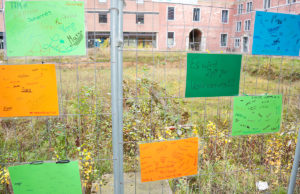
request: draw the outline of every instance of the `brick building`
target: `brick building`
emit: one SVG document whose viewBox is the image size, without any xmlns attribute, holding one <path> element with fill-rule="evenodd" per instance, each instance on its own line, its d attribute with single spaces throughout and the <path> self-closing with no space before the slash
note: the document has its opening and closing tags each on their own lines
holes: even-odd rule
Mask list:
<svg viewBox="0 0 300 194">
<path fill-rule="evenodd" d="M 252 39 L 255 16 L 255 10 L 296 14 L 300 14 L 300 1 L 294 0 L 242 0 L 238 1 L 234 0 L 125 0 L 124 17 L 124 47 L 134 48 L 137 46 L 141 48 L 153 47 L 158 50 L 189 50 L 187 49 L 203 51 L 207 50 L 214 51 L 219 51 L 250 52 L 252 47 Z M 86 28 L 89 47 L 99 46 L 109 37 L 110 31 L 110 16 L 109 12 L 110 4 L 110 0 L 85 0 L 86 18 Z M 0 14 L 0 39 L 3 39 L 4 29 L 3 18 L 3 14 Z M 1 1 L 1 7 L 0 11 L 3 13 L 3 2 Z"/>
</svg>

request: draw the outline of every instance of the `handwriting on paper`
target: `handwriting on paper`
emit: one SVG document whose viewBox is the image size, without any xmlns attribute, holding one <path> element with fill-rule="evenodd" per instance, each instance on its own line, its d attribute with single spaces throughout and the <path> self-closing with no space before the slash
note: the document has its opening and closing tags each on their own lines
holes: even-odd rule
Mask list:
<svg viewBox="0 0 300 194">
<path fill-rule="evenodd" d="M 39 65 L 0 65 L 0 117 L 7 117 L 30 116 L 55 116 L 59 114 L 58 107 L 58 101 L 57 90 L 55 64 L 41 64 Z"/>
<path fill-rule="evenodd" d="M 185 97 L 202 97 L 225 96 L 233 96 L 238 95 L 239 91 L 239 84 L 241 65 L 241 55 L 214 54 L 202 54 L 188 53 L 187 58 L 187 69 L 186 86 L 186 90 Z"/>
<path fill-rule="evenodd" d="M 7 46 L 7 57 L 18 56 L 51 56 L 74 55 L 86 55 L 85 27 L 84 14 L 84 1 L 78 1 L 74 2 L 66 1 L 6 1 L 5 4 L 6 7 L 5 12 L 6 34 Z"/>
<path fill-rule="evenodd" d="M 143 144 L 139 144 L 140 152 L 141 176 L 142 182 L 146 182 L 167 179 L 197 174 L 198 154 L 198 138 L 188 138 L 188 139 L 160 142 L 156 142 Z"/>
<path fill-rule="evenodd" d="M 278 132 L 280 129 L 281 118 L 282 106 L 282 95 L 266 95 L 264 96 L 245 96 L 235 97 L 234 100 L 232 134 L 234 136 L 239 135 L 256 134 Z"/>
<path fill-rule="evenodd" d="M 300 15 L 285 14 L 279 13 L 266 12 L 256 11 L 253 42 L 252 54 L 265 55 L 276 55 L 295 56 L 299 56 L 300 44 Z"/>
</svg>

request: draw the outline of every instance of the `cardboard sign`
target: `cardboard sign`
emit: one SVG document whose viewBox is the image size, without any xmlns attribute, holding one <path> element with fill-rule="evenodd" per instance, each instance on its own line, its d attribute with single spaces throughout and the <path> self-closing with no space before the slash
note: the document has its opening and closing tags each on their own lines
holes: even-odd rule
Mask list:
<svg viewBox="0 0 300 194">
<path fill-rule="evenodd" d="M 252 54 L 263 55 L 276 55 L 295 56 L 299 56 L 300 44 L 300 15 L 296 15 L 279 13 L 256 11 L 253 42 Z"/>
<path fill-rule="evenodd" d="M 77 194 L 82 194 L 79 170 L 78 161 L 72 162 L 59 164 L 53 163 L 33 164 L 29 164 L 17 166 L 13 166 L 8 168 L 13 189 L 14 194 L 40 194 L 47 193 L 64 194 L 68 193 Z"/>
<path fill-rule="evenodd" d="M 190 138 L 186 139 L 161 142 L 157 142 L 142 144 L 139 145 L 140 153 L 141 177 L 141 182 L 145 182 L 154 181 L 173 178 L 185 176 L 193 175 L 197 174 L 198 158 L 198 138 Z"/>
<path fill-rule="evenodd" d="M 187 58 L 187 69 L 186 86 L 186 90 L 185 97 L 203 97 L 226 96 L 235 96 L 239 94 L 239 87 L 242 55 L 226 54 L 204 54 L 188 53 Z"/>
<path fill-rule="evenodd" d="M 7 52 L 7 57 L 18 56 L 56 56 L 79 55 L 85 55 L 86 53 L 84 5 L 84 1 L 5 1 L 5 22 L 6 30 Z"/>
<path fill-rule="evenodd" d="M 39 65 L 0 65 L 0 117 L 14 117 L 37 116 L 55 116 L 59 115 L 57 88 L 55 65 L 53 64 L 43 64 Z"/>
<path fill-rule="evenodd" d="M 268 133 L 277 132 L 280 130 L 281 117 L 282 107 L 282 95 L 268 95 L 264 96 L 242 96 L 234 98 L 233 118 L 232 133 L 233 136 L 241 135 L 256 134 Z"/>
</svg>

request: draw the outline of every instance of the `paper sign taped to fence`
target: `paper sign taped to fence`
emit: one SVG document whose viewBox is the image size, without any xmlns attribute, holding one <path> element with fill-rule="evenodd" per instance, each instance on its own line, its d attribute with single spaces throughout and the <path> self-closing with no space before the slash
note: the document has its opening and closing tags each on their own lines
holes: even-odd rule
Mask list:
<svg viewBox="0 0 300 194">
<path fill-rule="evenodd" d="M 295 56 L 299 56 L 300 44 L 300 15 L 296 15 L 279 13 L 256 11 L 254 30 L 253 43 L 252 54 L 263 55 L 276 55 Z"/>
<path fill-rule="evenodd" d="M 0 65 L 0 117 L 14 117 L 37 116 L 55 116 L 59 115 L 58 100 L 57 87 L 55 65 L 53 64 L 39 64 L 37 65 Z"/>
<path fill-rule="evenodd" d="M 185 176 L 193 175 L 197 174 L 198 154 L 198 138 L 189 138 L 187 139 L 177 140 L 171 141 L 157 142 L 142 144 L 139 145 L 140 153 L 141 177 L 141 182 L 145 182 L 154 181 L 173 178 Z"/>
<path fill-rule="evenodd" d="M 239 87 L 242 55 L 226 54 L 204 54 L 188 53 L 187 58 L 187 69 L 186 86 L 186 90 L 185 97 L 203 97 L 226 96 L 235 96 L 239 94 Z"/>
<path fill-rule="evenodd" d="M 84 1 L 5 1 L 5 21 L 6 31 L 7 53 L 7 57 L 20 56 L 59 56 L 82 55 L 86 55 L 85 27 L 84 10 Z"/>
<path fill-rule="evenodd" d="M 78 161 L 58 164 L 54 163 L 33 164 L 29 164 L 14 166 L 8 168 L 13 189 L 14 194 L 40 194 L 47 193 L 64 194 L 68 193 L 77 194 L 82 194 L 79 170 Z"/>
<path fill-rule="evenodd" d="M 280 130 L 281 119 L 282 105 L 282 95 L 265 95 L 263 96 L 242 96 L 234 98 L 233 116 L 232 135 L 235 136 L 240 135 L 257 134 L 277 132 Z"/>
</svg>

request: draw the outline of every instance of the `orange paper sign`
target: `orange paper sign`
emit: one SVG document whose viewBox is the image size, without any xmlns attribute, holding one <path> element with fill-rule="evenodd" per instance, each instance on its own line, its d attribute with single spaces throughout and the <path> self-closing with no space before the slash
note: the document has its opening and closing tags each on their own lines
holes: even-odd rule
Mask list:
<svg viewBox="0 0 300 194">
<path fill-rule="evenodd" d="M 57 90 L 55 64 L 39 64 L 37 65 L 0 65 L 0 117 L 14 117 L 37 116 L 54 116 L 59 115 Z"/>
<path fill-rule="evenodd" d="M 193 175 L 197 174 L 198 154 L 198 138 L 188 138 L 188 139 L 160 142 L 148 143 L 139 145 L 140 151 L 141 177 L 141 182 L 145 182 L 154 181 L 173 178 L 185 176 Z"/>
</svg>

